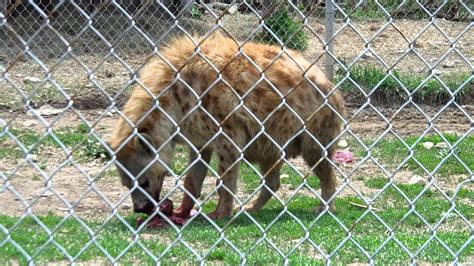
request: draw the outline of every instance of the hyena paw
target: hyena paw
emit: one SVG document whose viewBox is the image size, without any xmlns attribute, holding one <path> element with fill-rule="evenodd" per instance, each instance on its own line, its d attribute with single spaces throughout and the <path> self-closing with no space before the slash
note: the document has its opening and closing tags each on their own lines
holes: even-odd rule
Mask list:
<svg viewBox="0 0 474 266">
<path fill-rule="evenodd" d="M 225 218 L 231 217 L 232 213 L 231 211 L 229 212 L 215 211 L 208 214 L 207 215 L 210 219 L 215 220 Z"/>
<path fill-rule="evenodd" d="M 319 205 L 314 209 L 314 213 L 317 214 L 321 213 L 326 210 L 326 206 L 325 204 L 321 204 Z M 334 204 L 330 204 L 329 207 L 328 211 L 331 212 L 335 213 L 335 209 Z"/>
<path fill-rule="evenodd" d="M 247 204 L 243 207 L 244 211 L 249 212 L 256 212 L 260 210 L 261 209 L 260 207 L 255 205 L 256 204 Z"/>
</svg>

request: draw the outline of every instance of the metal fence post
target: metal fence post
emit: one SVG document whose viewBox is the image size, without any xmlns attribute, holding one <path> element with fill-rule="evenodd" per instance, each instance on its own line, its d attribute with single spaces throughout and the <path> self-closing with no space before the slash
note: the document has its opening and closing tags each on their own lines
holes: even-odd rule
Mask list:
<svg viewBox="0 0 474 266">
<path fill-rule="evenodd" d="M 325 65 L 325 72 L 327 77 L 332 81 L 334 80 L 334 61 L 331 55 L 333 52 L 333 44 L 332 40 L 334 32 L 334 8 L 332 0 L 325 0 L 325 44 L 324 48 L 326 52 Z"/>
</svg>

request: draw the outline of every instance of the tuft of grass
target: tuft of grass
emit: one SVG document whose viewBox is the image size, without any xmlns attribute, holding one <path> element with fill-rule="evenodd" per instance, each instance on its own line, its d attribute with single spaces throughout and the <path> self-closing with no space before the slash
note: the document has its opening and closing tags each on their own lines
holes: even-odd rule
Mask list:
<svg viewBox="0 0 474 266">
<path fill-rule="evenodd" d="M 371 178 L 367 180 L 364 181 L 364 185 L 367 187 L 375 189 L 380 189 L 384 187 L 388 181 L 386 177 L 374 177 L 376 178 Z"/>
<path fill-rule="evenodd" d="M 306 182 L 306 183 L 304 187 L 308 186 L 314 189 L 316 189 L 320 188 L 320 182 L 318 178 L 314 175 L 301 176 L 298 172 L 289 166 L 285 164 L 282 168 L 281 173 L 282 178 L 281 179 L 282 184 L 286 184 L 290 185 L 289 188 L 293 190 L 299 187 L 304 183 L 302 182 Z M 306 173 L 300 173 L 304 175 Z"/>
<path fill-rule="evenodd" d="M 439 135 L 431 135 L 421 138 L 419 142 L 417 137 L 410 137 L 403 139 L 403 142 L 397 139 L 389 140 L 383 140 L 377 143 L 371 150 L 371 155 L 386 165 L 398 165 L 402 163 L 407 168 L 417 173 L 426 173 L 423 168 L 430 172 L 437 169 L 436 173 L 441 175 L 464 174 L 469 174 L 468 169 L 474 169 L 474 136 L 471 135 L 467 136 L 452 149 L 445 149 L 433 148 L 429 150 L 423 147 L 422 143 L 427 142 L 432 142 L 436 144 L 444 141 Z M 460 137 L 450 134 L 443 134 L 444 138 L 452 145 L 460 140 Z M 355 155 L 359 157 L 363 157 L 367 156 L 367 152 L 354 144 L 355 148 Z M 372 145 L 374 141 L 365 141 L 365 145 Z M 410 158 L 406 161 L 404 160 Z"/>
<path fill-rule="evenodd" d="M 190 8 L 190 12 L 191 18 L 198 20 L 201 19 L 202 15 L 203 15 L 197 4 L 192 4 Z"/>
<path fill-rule="evenodd" d="M 304 31 L 301 22 L 294 19 L 291 15 L 289 11 L 285 9 L 281 9 L 274 12 L 265 22 L 265 26 L 269 27 L 256 36 L 256 41 L 270 44 L 274 44 L 279 45 L 280 41 L 288 47 L 288 48 L 301 51 L 306 50 L 309 42 L 309 38 Z M 277 36 L 272 35 L 271 32 Z"/>
<path fill-rule="evenodd" d="M 391 17 L 395 19 L 430 19 L 430 12 L 434 17 L 454 21 L 464 21 L 469 22 L 472 17 L 470 10 L 465 7 L 460 1 L 454 0 L 436 0 L 419 2 L 415 0 L 408 0 L 404 1 L 394 0 L 377 1 L 373 0 L 368 0 L 364 1 L 342 1 L 338 2 L 339 8 L 343 10 L 345 14 L 352 19 L 365 20 L 385 20 Z M 324 6 L 318 7 L 315 12 L 316 16 L 324 16 Z M 336 9 L 335 16 L 339 18 L 345 18 L 346 15 Z"/>
<path fill-rule="evenodd" d="M 461 73 L 453 75 L 441 77 L 442 83 L 432 76 L 427 82 L 425 76 L 413 74 L 403 74 L 398 71 L 393 71 L 391 76 L 385 71 L 377 67 L 366 65 L 356 65 L 349 69 L 349 79 L 345 79 L 339 86 L 343 92 L 354 94 L 360 97 L 364 97 L 361 91 L 353 82 L 359 85 L 362 90 L 366 93 L 373 91 L 370 96 L 375 99 L 383 102 L 406 101 L 411 97 L 414 102 L 425 103 L 445 103 L 452 98 L 450 94 L 456 91 L 463 84 L 467 81 L 470 81 L 454 95 L 455 101 L 460 101 L 465 98 L 468 99 L 474 92 L 472 81 L 472 76 L 468 73 Z M 346 73 L 341 73 L 337 78 L 338 83 L 346 77 Z"/>
<path fill-rule="evenodd" d="M 63 145 L 72 150 L 74 155 L 84 158 L 104 158 L 108 158 L 109 154 L 99 141 L 99 140 L 91 135 L 89 136 L 90 129 L 85 124 L 81 124 L 74 128 L 66 127 L 55 130 L 50 134 L 39 133 L 29 129 L 8 128 L 8 129 L 4 128 L 0 135 L 0 158 L 10 157 L 19 158 L 25 156 L 25 151 L 31 154 L 37 154 L 41 148 L 47 146 L 60 147 Z M 17 143 L 20 142 L 24 147 L 24 149 Z"/>
</svg>

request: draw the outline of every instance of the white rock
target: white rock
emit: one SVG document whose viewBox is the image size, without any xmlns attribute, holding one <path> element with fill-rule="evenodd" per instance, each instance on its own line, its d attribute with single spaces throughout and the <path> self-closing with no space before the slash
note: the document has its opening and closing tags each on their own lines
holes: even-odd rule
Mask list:
<svg viewBox="0 0 474 266">
<path fill-rule="evenodd" d="M 455 66 L 455 62 L 449 61 L 445 61 L 442 66 L 444 68 L 453 68 Z"/>
<path fill-rule="evenodd" d="M 42 81 L 43 80 L 35 77 L 25 77 L 23 80 L 24 83 L 38 83 Z"/>
<path fill-rule="evenodd" d="M 418 184 L 422 185 L 426 183 L 426 180 L 422 177 L 418 175 L 413 175 L 408 182 L 410 184 Z"/>
<path fill-rule="evenodd" d="M 361 58 L 364 59 L 368 60 L 375 59 L 375 56 L 371 53 L 366 53 L 362 55 Z"/>
<path fill-rule="evenodd" d="M 279 177 L 282 178 L 280 179 L 287 178 L 290 176 L 288 174 L 283 174 Z"/>
<path fill-rule="evenodd" d="M 423 147 L 428 150 L 432 149 L 435 145 L 434 144 L 433 142 L 426 142 L 422 143 Z"/>
<path fill-rule="evenodd" d="M 106 116 L 111 117 L 115 116 L 114 115 L 112 112 L 108 112 L 107 111 Z"/>
<path fill-rule="evenodd" d="M 442 73 L 442 71 L 438 69 L 433 69 L 432 72 L 434 75 L 441 75 Z"/>
<path fill-rule="evenodd" d="M 32 160 L 30 161 L 37 162 L 38 160 L 38 156 L 35 154 L 28 154 L 26 157 L 27 160 Z"/>
<path fill-rule="evenodd" d="M 33 110 L 29 110 L 27 113 L 27 115 L 33 116 L 35 113 L 40 115 L 43 116 L 51 116 L 59 114 L 63 112 L 63 111 L 64 110 L 55 108 L 49 105 L 44 105 L 39 108 L 40 109 Z"/>
<path fill-rule="evenodd" d="M 338 147 L 342 148 L 346 148 L 350 145 L 348 143 L 345 139 L 341 139 L 338 143 Z"/>
<path fill-rule="evenodd" d="M 449 147 L 450 146 L 446 143 L 444 142 L 440 142 L 436 144 L 435 147 L 435 148 L 442 149 L 448 149 Z"/>
<path fill-rule="evenodd" d="M 6 122 L 6 121 L 0 118 L 0 128 L 1 128 L 5 127 L 7 123 Z"/>
<path fill-rule="evenodd" d="M 237 5 L 233 5 L 226 11 L 230 14 L 233 15 L 237 13 L 239 9 Z"/>
<path fill-rule="evenodd" d="M 459 133 L 453 130 L 448 130 L 444 131 L 445 134 L 459 136 Z"/>
<path fill-rule="evenodd" d="M 39 124 L 37 121 L 33 120 L 27 120 L 25 121 L 21 124 L 25 127 L 29 128 L 35 126 Z"/>
</svg>

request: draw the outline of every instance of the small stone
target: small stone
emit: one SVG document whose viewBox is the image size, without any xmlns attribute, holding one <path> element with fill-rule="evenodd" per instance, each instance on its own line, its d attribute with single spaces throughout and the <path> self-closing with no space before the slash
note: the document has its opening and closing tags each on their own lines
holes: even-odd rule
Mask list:
<svg viewBox="0 0 474 266">
<path fill-rule="evenodd" d="M 237 5 L 233 5 L 226 11 L 230 14 L 233 15 L 237 13 L 239 8 L 238 7 Z"/>
<path fill-rule="evenodd" d="M 42 81 L 43 80 L 35 77 L 27 77 L 25 78 L 24 78 L 23 82 L 26 83 L 38 83 Z"/>
<path fill-rule="evenodd" d="M 16 75 L 15 73 L 15 77 L 22 77 L 25 75 L 21 74 L 17 73 Z"/>
<path fill-rule="evenodd" d="M 130 209 L 131 209 L 131 205 L 127 204 L 122 204 L 121 208 L 125 210 Z"/>
<path fill-rule="evenodd" d="M 26 157 L 27 160 L 32 160 L 30 161 L 37 162 L 38 160 L 38 156 L 34 154 L 28 154 Z"/>
<path fill-rule="evenodd" d="M 452 135 L 459 136 L 458 132 L 451 130 L 447 130 L 443 132 L 445 133 L 443 134 Z"/>
<path fill-rule="evenodd" d="M 105 69 L 105 77 L 107 78 L 111 78 L 115 76 L 115 75 L 116 74 L 111 71 L 107 69 L 106 71 Z"/>
<path fill-rule="evenodd" d="M 413 175 L 410 179 L 408 183 L 411 184 L 417 184 L 422 185 L 426 183 L 426 180 L 422 177 L 418 175 Z"/>
<path fill-rule="evenodd" d="M 342 148 L 346 148 L 350 145 L 348 143 L 345 139 L 341 139 L 338 143 L 338 147 Z"/>
<path fill-rule="evenodd" d="M 370 60 L 375 59 L 375 56 L 371 53 L 366 53 L 362 55 L 361 58 L 366 60 Z"/>
<path fill-rule="evenodd" d="M 39 108 L 40 109 L 33 110 L 29 110 L 27 113 L 27 115 L 32 116 L 36 113 L 42 116 L 53 116 L 62 113 L 63 111 L 62 109 L 58 109 L 53 107 L 49 105 L 44 105 Z"/>
<path fill-rule="evenodd" d="M 288 174 L 283 174 L 279 177 L 282 178 L 280 179 L 287 178 L 290 176 Z"/>
<path fill-rule="evenodd" d="M 434 144 L 433 142 L 426 142 L 422 143 L 423 147 L 428 150 L 432 149 L 435 145 Z"/>
<path fill-rule="evenodd" d="M 27 120 L 25 121 L 21 124 L 25 127 L 30 128 L 34 126 L 38 125 L 38 122 L 34 120 Z"/>
<path fill-rule="evenodd" d="M 441 75 L 443 72 L 441 70 L 437 69 L 432 69 L 431 71 L 433 75 Z"/>
<path fill-rule="evenodd" d="M 444 68 L 454 68 L 455 64 L 454 62 L 450 61 L 445 61 L 442 66 Z"/>
<path fill-rule="evenodd" d="M 436 144 L 435 147 L 435 148 L 442 149 L 448 149 L 449 147 L 450 146 L 446 143 L 444 142 L 440 142 Z"/>
</svg>

